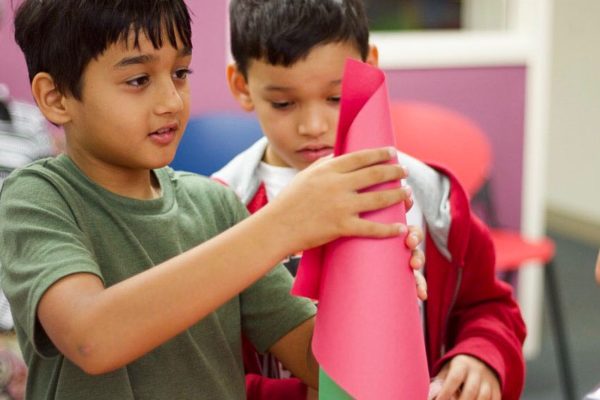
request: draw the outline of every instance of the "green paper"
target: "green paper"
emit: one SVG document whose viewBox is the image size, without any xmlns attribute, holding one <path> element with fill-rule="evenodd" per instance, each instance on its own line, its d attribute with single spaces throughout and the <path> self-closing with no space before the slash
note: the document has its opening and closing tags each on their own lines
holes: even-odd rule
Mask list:
<svg viewBox="0 0 600 400">
<path fill-rule="evenodd" d="M 319 371 L 319 400 L 352 400 L 352 397 L 340 387 L 321 369 Z"/>
</svg>

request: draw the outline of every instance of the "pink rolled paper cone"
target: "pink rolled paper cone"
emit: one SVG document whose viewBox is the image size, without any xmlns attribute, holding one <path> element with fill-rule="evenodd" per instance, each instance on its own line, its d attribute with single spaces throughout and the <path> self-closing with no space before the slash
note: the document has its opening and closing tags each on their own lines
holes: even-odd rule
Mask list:
<svg viewBox="0 0 600 400">
<path fill-rule="evenodd" d="M 319 301 L 313 344 L 313 351 L 322 368 L 332 380 L 353 397 L 359 399 L 427 399 L 429 380 L 422 323 L 418 307 L 415 279 L 409 266 L 410 250 L 406 248 L 404 236 L 383 239 L 361 238 L 341 238 L 321 247 L 304 252 L 293 289 L 294 294 L 312 298 Z M 341 106 L 335 150 L 335 156 L 363 149 L 395 145 L 390 116 L 388 95 L 383 72 L 362 62 L 348 60 L 344 71 Z M 399 204 L 385 209 L 363 214 L 362 218 L 385 223 L 406 222 L 404 204 Z M 377 190 L 399 186 L 398 182 L 379 185 L 367 190 Z"/>
</svg>

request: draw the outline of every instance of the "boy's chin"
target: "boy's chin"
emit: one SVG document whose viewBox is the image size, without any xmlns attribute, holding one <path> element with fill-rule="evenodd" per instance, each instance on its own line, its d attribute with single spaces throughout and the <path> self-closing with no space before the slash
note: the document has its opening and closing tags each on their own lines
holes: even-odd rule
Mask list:
<svg viewBox="0 0 600 400">
<path fill-rule="evenodd" d="M 173 161 L 175 157 L 175 154 L 171 155 L 162 157 L 157 157 L 151 160 L 149 160 L 146 164 L 147 169 L 158 169 L 169 166 Z"/>
</svg>

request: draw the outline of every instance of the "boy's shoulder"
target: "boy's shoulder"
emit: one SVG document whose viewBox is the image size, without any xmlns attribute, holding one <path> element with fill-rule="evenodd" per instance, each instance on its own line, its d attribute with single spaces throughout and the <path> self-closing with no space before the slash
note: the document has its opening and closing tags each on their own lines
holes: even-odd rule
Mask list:
<svg viewBox="0 0 600 400">
<path fill-rule="evenodd" d="M 220 196 L 232 193 L 231 189 L 212 178 L 192 172 L 180 170 L 175 170 L 170 167 L 166 167 L 161 170 L 167 175 L 177 189 L 181 189 L 191 193 L 207 193 Z"/>
<path fill-rule="evenodd" d="M 192 172 L 180 170 L 175 170 L 170 167 L 165 167 L 166 168 L 159 170 L 167 175 L 172 184 L 177 196 L 185 195 L 194 198 L 198 198 L 200 197 L 205 199 L 227 197 L 231 191 L 229 188 L 208 177 Z"/>
<path fill-rule="evenodd" d="M 0 181 L 0 188 L 4 189 L 7 187 L 17 186 L 18 187 L 28 187 L 33 191 L 37 185 L 34 183 L 37 181 L 41 182 L 45 180 L 53 180 L 58 179 L 60 175 L 54 166 L 58 163 L 57 157 L 47 157 L 32 161 L 31 161 L 22 166 L 12 169 L 4 179 Z"/>
<path fill-rule="evenodd" d="M 224 213 L 228 215 L 233 214 L 237 218 L 244 218 L 246 209 L 233 189 L 212 178 L 191 172 L 174 170 L 170 166 L 159 170 L 168 175 L 172 183 L 178 203 L 183 204 L 188 204 L 194 208 L 199 205 L 210 208 L 213 213 Z"/>
</svg>

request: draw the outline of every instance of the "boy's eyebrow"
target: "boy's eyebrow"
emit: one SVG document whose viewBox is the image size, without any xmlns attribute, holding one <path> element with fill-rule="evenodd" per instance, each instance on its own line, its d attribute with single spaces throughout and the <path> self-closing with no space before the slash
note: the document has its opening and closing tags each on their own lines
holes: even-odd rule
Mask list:
<svg viewBox="0 0 600 400">
<path fill-rule="evenodd" d="M 177 57 L 184 57 L 192 55 L 192 48 L 185 46 L 184 46 L 180 49 L 178 49 L 178 52 Z"/>
<path fill-rule="evenodd" d="M 285 92 L 293 90 L 292 88 L 288 87 L 279 86 L 275 85 L 267 85 L 264 89 L 267 91 L 272 92 L 276 91 Z"/>
<path fill-rule="evenodd" d="M 287 92 L 292 91 L 295 89 L 291 87 L 280 86 L 276 85 L 267 85 L 264 89 L 265 91 L 274 92 L 274 91 L 281 92 Z M 341 79 L 337 79 L 337 80 L 330 81 L 330 86 L 336 86 L 341 85 L 342 81 Z"/>
<path fill-rule="evenodd" d="M 114 68 L 121 68 L 132 65 L 143 64 L 147 64 L 153 62 L 158 58 L 156 56 L 148 54 L 135 55 L 137 56 L 126 57 L 122 59 L 114 65 Z M 183 47 L 177 51 L 177 57 L 180 58 L 188 56 L 192 54 L 192 49 L 188 47 Z"/>
<path fill-rule="evenodd" d="M 114 68 L 122 68 L 130 65 L 143 64 L 151 63 L 152 61 L 156 60 L 156 56 L 145 54 L 135 56 L 127 57 L 122 59 L 114 65 Z"/>
</svg>

